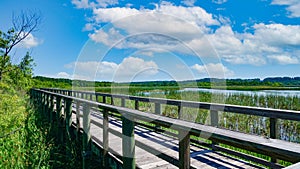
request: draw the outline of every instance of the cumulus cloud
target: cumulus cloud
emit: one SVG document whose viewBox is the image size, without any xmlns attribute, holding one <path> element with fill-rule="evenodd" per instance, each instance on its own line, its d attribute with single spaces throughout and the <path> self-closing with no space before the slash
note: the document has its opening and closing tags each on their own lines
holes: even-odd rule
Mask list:
<svg viewBox="0 0 300 169">
<path fill-rule="evenodd" d="M 73 0 L 71 1 L 72 3 L 73 4 L 77 7 L 75 8 L 84 8 L 82 9 L 90 8 L 89 0 Z"/>
<path fill-rule="evenodd" d="M 282 5 L 287 6 L 286 9 L 289 13 L 288 16 L 292 18 L 300 17 L 300 1 L 298 0 L 273 0 L 271 4 L 276 5 Z"/>
<path fill-rule="evenodd" d="M 101 8 L 94 9 L 94 18 L 97 23 L 110 23 L 115 29 L 122 30 L 124 37 L 116 36 L 119 38 L 125 38 L 123 43 L 116 47 L 123 48 L 161 48 L 165 50 L 184 52 L 186 52 L 185 44 L 192 43 L 195 47 L 203 49 L 202 47 L 196 44 L 198 38 L 203 38 L 204 33 L 212 32 L 209 26 L 219 25 L 221 23 L 212 16 L 214 15 L 208 13 L 203 9 L 199 7 L 191 7 L 175 6 L 169 3 L 159 4 L 154 10 L 144 9 L 139 10 L 132 8 L 118 7 L 105 9 Z M 116 40 L 115 35 L 108 30 L 100 29 L 102 30 L 97 30 L 89 35 L 92 40 L 103 43 L 109 46 L 113 45 Z M 207 43 L 207 40 L 202 43 L 203 44 Z"/>
<path fill-rule="evenodd" d="M 26 38 L 21 41 L 18 45 L 19 48 L 31 48 L 37 46 L 43 42 L 35 37 L 30 33 Z"/>
<path fill-rule="evenodd" d="M 262 41 L 265 43 L 273 46 L 290 45 L 300 46 L 300 25 L 291 25 L 275 24 L 271 24 L 267 25 L 262 23 L 258 24 L 256 24 L 252 27 L 255 28 L 255 33 L 254 35 L 257 40 Z"/>
<path fill-rule="evenodd" d="M 71 75 L 65 72 L 59 72 L 58 74 L 57 72 L 56 78 L 60 78 L 71 79 L 72 78 Z"/>
<path fill-rule="evenodd" d="M 124 59 L 121 63 L 117 64 L 118 63 L 104 61 L 100 62 L 93 61 L 81 62 L 75 62 L 65 65 L 65 67 L 70 69 L 74 69 L 74 78 L 89 80 L 94 80 L 99 78 L 101 80 L 125 81 L 129 81 L 137 75 L 147 76 L 154 75 L 159 72 L 158 71 L 158 67 L 156 63 L 152 61 L 146 61 L 140 58 L 132 57 L 127 57 L 129 58 L 124 58 Z"/>
<path fill-rule="evenodd" d="M 187 6 L 194 6 L 194 5 L 196 1 L 197 0 L 185 0 L 181 1 L 181 3 Z"/>
<path fill-rule="evenodd" d="M 97 3 L 94 4 L 97 6 L 104 7 L 105 8 L 109 6 L 116 5 L 118 4 L 118 0 L 97 0 Z"/>
<path fill-rule="evenodd" d="M 207 75 L 211 78 L 223 78 L 232 77 L 234 74 L 234 72 L 230 70 L 226 67 L 220 63 L 215 63 L 217 64 L 212 63 L 208 63 L 210 64 L 202 65 L 196 64 L 190 67 L 195 70 L 200 74 L 203 75 Z"/>
<path fill-rule="evenodd" d="M 212 34 L 206 35 L 219 54 L 222 59 L 227 62 L 234 64 L 243 64 L 262 65 L 266 64 L 270 55 L 274 55 L 278 56 L 288 51 L 290 55 L 296 55 L 296 48 L 300 47 L 300 25 L 267 24 L 261 23 L 253 25 L 254 33 L 242 33 L 233 32 L 232 28 L 228 26 L 222 26 L 219 28 Z M 285 64 L 296 63 L 287 61 Z M 283 63 L 282 61 L 279 63 Z"/>
<path fill-rule="evenodd" d="M 212 2 L 218 4 L 222 4 L 227 2 L 227 0 L 212 0 Z"/>
<path fill-rule="evenodd" d="M 76 7 L 77 8 L 81 9 L 93 8 L 102 7 L 100 8 L 105 8 L 109 6 L 117 5 L 118 4 L 118 0 L 98 0 L 94 1 L 84 0 L 73 0 L 71 1 Z"/>
<path fill-rule="evenodd" d="M 168 4 L 164 5 L 158 5 L 154 10 L 144 9 L 138 10 L 134 8 L 119 7 L 111 8 L 98 8 L 93 10 L 95 21 L 99 22 L 115 22 L 121 19 L 123 20 L 113 24 L 117 27 L 122 28 L 126 30 L 130 33 L 136 32 L 141 30 L 145 32 L 159 31 L 158 27 L 165 32 L 169 31 L 180 30 L 179 28 L 185 28 L 187 22 L 200 26 L 209 25 L 219 25 L 219 21 L 214 18 L 212 14 L 207 13 L 203 8 L 199 7 L 188 7 L 176 6 Z M 172 16 L 174 17 L 168 17 L 168 15 Z M 189 31 L 186 28 L 185 31 Z"/>
<path fill-rule="evenodd" d="M 120 34 L 121 33 L 117 30 L 113 28 L 110 28 L 108 32 L 104 32 L 106 31 L 99 29 L 101 30 L 96 30 L 94 33 L 90 34 L 89 35 L 89 36 L 92 40 L 96 42 L 100 42 L 108 46 L 110 46 L 114 44 L 123 39 L 124 36 Z"/>
<path fill-rule="evenodd" d="M 299 63 L 299 59 L 298 58 L 285 55 L 272 55 L 267 57 L 269 58 L 269 59 L 274 61 L 278 63 L 283 65 L 290 64 L 297 64 Z"/>
<path fill-rule="evenodd" d="M 242 33 L 235 32 L 230 25 L 230 19 L 221 16 L 217 17 L 205 11 L 203 8 L 194 6 L 188 7 L 180 6 L 176 6 L 170 3 L 163 2 L 160 4 L 156 4 L 156 8 L 152 9 L 139 9 L 124 7 L 102 8 L 93 8 L 95 22 L 100 24 L 107 23 L 111 23 L 107 29 L 96 30 L 88 35 L 92 40 L 110 46 L 115 45 L 114 47 L 123 49 L 132 48 L 142 50 L 151 48 L 154 52 L 158 50 L 187 54 L 197 55 L 201 57 L 207 57 L 214 58 L 218 57 L 222 60 L 231 64 L 248 64 L 260 66 L 272 62 L 288 64 L 298 63 L 294 60 L 298 57 L 297 50 L 300 46 L 300 25 L 288 25 L 272 23 L 273 24 L 258 23 L 253 25 L 252 28 Z M 294 58 L 285 62 L 277 60 L 284 53 L 291 58 Z M 278 0 L 274 0 L 273 4 L 287 4 L 287 1 Z M 227 0 L 217 0 L 216 3 L 225 3 Z M 295 2 L 290 0 L 288 4 L 292 4 Z"/>
</svg>

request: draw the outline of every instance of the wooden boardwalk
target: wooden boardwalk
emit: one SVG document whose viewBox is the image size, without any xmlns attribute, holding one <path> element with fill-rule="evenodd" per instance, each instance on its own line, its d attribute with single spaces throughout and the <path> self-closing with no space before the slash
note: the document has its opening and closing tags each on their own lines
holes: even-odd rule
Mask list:
<svg viewBox="0 0 300 169">
<path fill-rule="evenodd" d="M 140 126 L 135 126 L 135 143 L 136 163 L 139 168 L 179 168 L 174 165 L 178 160 L 178 152 L 179 148 L 178 143 L 178 139 L 167 135 L 163 133 L 159 133 Z M 212 150 L 195 145 L 191 144 L 190 150 L 191 162 L 191 168 L 199 168 L 208 169 L 212 168 L 229 169 L 244 169 L 261 168 L 251 164 L 242 160 L 236 159 Z M 117 155 L 122 156 L 122 121 L 115 119 L 117 118 L 109 117 L 109 127 L 112 132 L 109 133 L 109 145 L 110 151 Z M 91 126 L 90 130 L 93 141 L 99 142 L 98 144 L 102 145 L 103 139 L 102 135 L 103 131 L 102 126 L 103 118 L 102 113 L 92 110 L 91 113 Z M 164 160 L 163 158 L 174 159 L 174 164 L 172 164 Z M 72 121 L 76 124 L 76 114 L 72 114 Z M 82 109 L 80 112 L 80 124 L 82 124 Z M 75 105 L 73 105 L 73 109 L 75 112 Z M 151 149 L 151 151 L 145 151 Z"/>
<path fill-rule="evenodd" d="M 135 168 L 179 168 L 183 169 L 194 168 L 267 168 L 284 168 L 278 162 L 280 159 L 291 163 L 298 167 L 300 160 L 300 144 L 288 142 L 276 139 L 278 129 L 276 124 L 278 119 L 300 121 L 300 111 L 272 109 L 253 107 L 196 102 L 154 98 L 145 98 L 141 97 L 87 92 L 50 89 L 41 90 L 39 89 L 31 89 L 31 99 L 36 106 L 45 116 L 48 120 L 64 130 L 58 133 L 58 137 L 63 144 L 66 137 L 70 137 L 73 131 L 72 126 L 72 121 L 77 131 L 81 131 L 80 137 L 76 137 L 76 139 L 82 138 L 82 160 L 83 168 L 90 168 L 89 157 L 92 150 L 100 161 L 96 162 L 103 167 L 109 166 L 134 169 Z M 227 130 L 218 127 L 218 113 L 223 111 L 241 114 L 268 117 L 270 123 L 269 130 L 270 138 Z M 183 120 L 181 118 L 183 107 L 209 110 L 211 126 L 203 125 Z M 178 119 L 162 116 L 161 108 L 163 104 L 168 105 L 172 105 L 178 107 Z M 139 106 L 141 102 L 148 102 L 154 104 L 155 111 L 150 113 L 141 111 Z M 265 159 L 226 148 L 222 145 L 228 146 L 260 154 L 269 159 Z M 126 108 L 126 101 L 133 101 L 134 105 L 134 109 Z M 210 143 L 194 141 L 200 139 L 208 140 Z M 119 99 L 121 104 L 115 105 L 115 99 Z M 249 160 L 251 162 L 240 160 L 240 158 Z M 164 128 L 157 128 L 154 126 L 161 126 Z M 115 157 L 109 159 L 110 155 Z M 109 97 L 110 102 L 107 101 Z M 259 166 L 253 164 L 259 164 Z"/>
</svg>

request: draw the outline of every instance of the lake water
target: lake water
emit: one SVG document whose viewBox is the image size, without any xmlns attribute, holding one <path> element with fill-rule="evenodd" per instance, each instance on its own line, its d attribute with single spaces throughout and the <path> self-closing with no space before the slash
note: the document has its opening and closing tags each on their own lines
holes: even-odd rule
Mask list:
<svg viewBox="0 0 300 169">
<path fill-rule="evenodd" d="M 239 95 L 240 94 L 254 96 L 254 95 L 261 96 L 273 95 L 277 96 L 292 97 L 300 97 L 300 91 L 298 90 L 268 90 L 250 91 L 231 90 L 214 89 L 196 88 L 185 88 L 181 90 L 177 90 L 180 92 L 184 92 L 188 91 L 195 92 L 205 92 L 215 94 L 235 95 Z M 142 91 L 144 92 L 140 92 L 137 94 L 149 95 L 155 93 L 165 93 L 165 91 L 146 91 L 148 92 Z"/>
<path fill-rule="evenodd" d="M 231 90 L 213 89 L 195 88 L 186 88 L 178 91 L 182 92 L 187 91 L 191 91 L 198 92 L 198 91 L 202 92 L 206 92 L 214 94 L 223 94 L 228 95 L 237 94 L 252 95 L 265 96 L 269 95 L 284 96 L 295 96 L 300 97 L 300 91 L 298 90 L 269 90 L 251 91 L 247 91 Z"/>
</svg>

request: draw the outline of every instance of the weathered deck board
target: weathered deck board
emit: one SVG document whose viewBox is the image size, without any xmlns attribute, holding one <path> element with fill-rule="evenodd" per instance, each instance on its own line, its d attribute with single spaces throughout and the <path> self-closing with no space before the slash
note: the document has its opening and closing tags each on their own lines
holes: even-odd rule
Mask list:
<svg viewBox="0 0 300 169">
<path fill-rule="evenodd" d="M 245 169 L 260 168 L 247 162 L 229 157 L 213 151 L 196 146 L 191 145 L 191 163 L 192 167 L 197 168 L 209 169 L 210 168 L 228 168 Z M 178 160 L 178 140 L 160 133 L 136 126 L 135 129 L 135 134 L 136 146 L 139 142 L 148 146 L 165 155 Z M 176 166 L 158 157 L 163 154 L 151 154 L 137 145 L 135 149 L 136 157 L 136 164 L 141 168 L 177 168 Z M 120 155 L 122 155 L 122 139 L 119 137 L 122 132 L 122 122 L 110 117 L 109 120 L 109 128 L 120 133 L 116 135 L 109 132 L 109 147 Z M 102 129 L 94 124 L 91 124 L 91 135 L 95 137 L 102 142 L 103 141 L 102 134 Z M 101 113 L 92 111 L 90 119 L 102 124 L 103 120 Z M 73 113 L 72 118 L 73 122 L 76 122 L 76 117 Z M 82 124 L 82 117 L 80 120 L 80 124 Z M 82 114 L 82 110 L 80 113 Z"/>
</svg>

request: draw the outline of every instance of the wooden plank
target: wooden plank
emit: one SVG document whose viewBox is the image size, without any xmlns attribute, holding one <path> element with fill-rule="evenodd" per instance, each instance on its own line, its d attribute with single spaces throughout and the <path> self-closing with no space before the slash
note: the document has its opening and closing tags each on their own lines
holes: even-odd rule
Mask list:
<svg viewBox="0 0 300 169">
<path fill-rule="evenodd" d="M 300 167 L 300 162 L 297 163 L 292 165 L 285 168 L 286 169 L 299 169 Z"/>
</svg>

